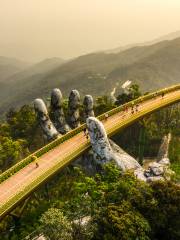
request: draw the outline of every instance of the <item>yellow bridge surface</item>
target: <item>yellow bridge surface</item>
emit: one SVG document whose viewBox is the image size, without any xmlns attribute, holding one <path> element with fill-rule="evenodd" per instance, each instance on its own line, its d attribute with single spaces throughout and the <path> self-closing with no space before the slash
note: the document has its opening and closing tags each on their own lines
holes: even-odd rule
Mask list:
<svg viewBox="0 0 180 240">
<path fill-rule="evenodd" d="M 0 218 L 5 216 L 21 202 L 25 199 L 43 183 L 45 182 L 58 171 L 78 157 L 90 147 L 90 141 L 85 138 L 83 130 L 72 137 L 49 151 L 37 159 L 39 166 L 37 169 L 34 162 L 29 163 L 29 164 L 18 171 L 11 176 L 0 184 Z M 131 114 L 131 107 L 129 107 L 127 112 L 120 111 L 108 117 L 108 119 L 102 121 L 109 137 L 121 129 L 136 121 L 142 117 L 161 108 L 174 103 L 180 101 L 180 88 L 178 88 L 165 94 L 165 96 L 159 95 L 143 101 L 139 102 L 138 112 Z"/>
</svg>

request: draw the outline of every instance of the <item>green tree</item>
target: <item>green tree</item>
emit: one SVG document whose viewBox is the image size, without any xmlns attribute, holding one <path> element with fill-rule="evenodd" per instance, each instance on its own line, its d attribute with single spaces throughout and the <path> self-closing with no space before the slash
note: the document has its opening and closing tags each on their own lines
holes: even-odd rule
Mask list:
<svg viewBox="0 0 180 240">
<path fill-rule="evenodd" d="M 133 240 L 137 239 L 142 240 L 147 240 L 149 239 L 148 235 L 150 231 L 150 226 L 148 222 L 138 211 L 133 208 L 131 204 L 127 201 L 123 201 L 120 205 L 109 204 L 107 208 L 104 212 L 100 214 L 99 219 L 99 232 L 101 232 L 104 234 L 99 234 L 100 236 L 96 239 L 108 239 L 119 240 L 117 239 L 125 240 L 130 239 L 128 240 Z M 102 227 L 103 225 L 103 229 L 101 229 Z"/>
<path fill-rule="evenodd" d="M 30 106 L 26 105 L 23 105 L 19 111 L 15 111 L 11 109 L 10 110 L 7 114 L 6 116 L 7 118 L 7 123 L 9 124 L 12 138 L 17 139 L 21 138 L 25 139 L 30 143 L 31 143 L 34 137 L 34 134 L 37 127 L 36 117 L 34 111 Z"/>
<path fill-rule="evenodd" d="M 97 116 L 112 109 L 114 106 L 108 96 L 99 96 L 101 97 L 97 97 L 94 107 L 95 115 Z"/>
<path fill-rule="evenodd" d="M 125 103 L 140 97 L 142 95 L 140 89 L 139 85 L 135 84 L 133 84 L 129 89 L 128 93 L 123 93 L 119 95 L 118 95 L 116 104 L 117 103 L 119 105 L 121 105 Z"/>
<path fill-rule="evenodd" d="M 72 229 L 71 224 L 59 209 L 54 208 L 50 208 L 47 212 L 44 213 L 40 219 L 41 227 L 43 228 L 42 232 L 52 240 L 72 240 Z"/>
<path fill-rule="evenodd" d="M 27 144 L 25 140 L 19 139 L 15 141 L 8 137 L 0 137 L 0 168 L 3 170 L 16 163 L 16 162 L 27 154 L 28 154 L 28 151 L 26 147 Z"/>
</svg>

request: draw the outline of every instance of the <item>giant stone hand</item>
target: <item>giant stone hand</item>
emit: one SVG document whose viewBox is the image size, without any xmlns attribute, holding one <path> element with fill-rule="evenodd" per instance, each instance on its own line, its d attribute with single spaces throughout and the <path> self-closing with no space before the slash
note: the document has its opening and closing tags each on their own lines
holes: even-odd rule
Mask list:
<svg viewBox="0 0 180 240">
<path fill-rule="evenodd" d="M 71 128 L 75 128 L 79 126 L 80 126 L 80 116 L 79 112 L 80 100 L 80 95 L 78 91 L 76 90 L 72 90 L 69 97 L 68 112 L 68 122 Z"/>
<path fill-rule="evenodd" d="M 94 117 L 93 104 L 93 99 L 91 95 L 86 95 L 83 102 L 84 110 L 83 119 L 86 120 L 88 130 L 92 147 L 92 149 L 79 159 L 82 165 L 84 164 L 85 168 L 89 168 L 94 169 L 93 164 L 98 165 L 96 166 L 112 161 L 114 161 L 120 169 L 124 172 L 130 169 L 133 170 L 134 174 L 137 178 L 147 182 L 152 181 L 159 180 L 163 180 L 165 171 L 164 170 L 168 162 L 169 164 L 168 153 L 168 148 L 170 140 L 170 135 L 169 135 L 163 139 L 162 145 L 161 145 L 157 162 L 150 164 L 148 169 L 144 169 L 136 160 L 123 150 L 111 140 L 107 136 L 105 129 L 103 125 L 99 120 Z M 68 110 L 68 120 L 69 126 L 66 121 L 63 109 L 63 99 L 61 91 L 55 87 L 51 94 L 51 110 L 53 118 L 53 124 L 50 120 L 46 106 L 42 99 L 36 99 L 34 102 L 34 107 L 37 114 L 37 117 L 44 134 L 45 138 L 49 141 L 54 139 L 61 135 L 67 133 L 71 129 L 78 127 L 80 124 L 80 115 L 79 111 L 80 101 L 80 96 L 78 90 L 72 90 L 69 97 Z M 70 129 L 69 124 L 71 127 Z"/>
<path fill-rule="evenodd" d="M 63 108 L 63 97 L 61 92 L 60 89 L 56 88 L 52 90 L 51 95 L 51 111 L 53 119 L 53 124 L 50 119 L 47 108 L 43 100 L 41 99 L 36 99 L 34 102 L 34 108 L 37 115 L 37 118 L 43 132 L 44 136 L 48 141 L 52 140 L 56 138 L 62 134 L 64 134 L 71 130 L 70 126 L 66 123 L 66 121 Z M 74 128 L 80 125 L 79 107 L 80 101 L 80 96 L 78 91 L 76 90 L 72 90 L 69 97 L 68 115 L 69 119 L 69 124 L 70 124 L 72 128 Z"/>
<path fill-rule="evenodd" d="M 102 123 L 97 119 L 93 117 L 89 117 L 86 122 L 87 122 L 88 132 L 89 132 L 92 148 L 94 152 L 94 156 L 97 160 L 99 162 L 105 163 L 114 160 L 119 167 L 124 171 L 125 171 L 129 169 L 136 169 L 140 167 L 141 167 L 138 162 L 124 151 L 112 141 L 109 141 L 106 132 Z"/>
<path fill-rule="evenodd" d="M 47 109 L 45 104 L 43 100 L 41 99 L 36 99 L 34 102 L 34 108 L 37 115 L 37 118 L 38 120 L 44 135 L 44 136 L 47 140 L 51 140 L 56 138 L 59 134 L 58 132 L 51 121 L 49 117 Z"/>
<path fill-rule="evenodd" d="M 120 169 L 124 172 L 128 170 L 133 170 L 135 176 L 139 179 L 146 182 L 165 180 L 165 179 L 169 180 L 169 175 L 174 173 L 168 168 L 167 164 L 169 163 L 168 154 L 169 143 L 171 138 L 170 135 L 164 137 L 162 143 L 160 147 L 159 155 L 157 160 L 149 164 L 148 169 L 140 165 L 137 161 L 118 146 L 111 140 L 108 139 L 105 129 L 102 123 L 97 119 L 93 117 L 90 117 L 86 120 L 91 143 L 94 154 L 94 159 L 99 163 L 106 163 L 112 161 L 114 161 Z"/>
<path fill-rule="evenodd" d="M 84 98 L 83 104 L 84 106 L 84 120 L 85 120 L 89 117 L 93 117 L 95 116 L 93 108 L 93 103 L 94 105 L 93 101 L 93 97 L 90 95 L 86 95 Z"/>
<path fill-rule="evenodd" d="M 71 130 L 70 129 L 70 128 L 66 122 L 63 107 L 63 97 L 61 92 L 60 89 L 56 88 L 52 90 L 51 97 L 51 110 L 54 117 L 54 124 L 59 133 L 64 134 Z"/>
</svg>

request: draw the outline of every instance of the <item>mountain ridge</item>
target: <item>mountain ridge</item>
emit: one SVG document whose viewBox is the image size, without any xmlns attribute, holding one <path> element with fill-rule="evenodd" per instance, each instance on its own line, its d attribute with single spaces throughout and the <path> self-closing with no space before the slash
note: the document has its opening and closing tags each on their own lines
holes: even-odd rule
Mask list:
<svg viewBox="0 0 180 240">
<path fill-rule="evenodd" d="M 155 44 L 159 42 L 165 41 L 168 40 L 172 40 L 180 37 L 180 30 L 178 31 L 172 32 L 168 34 L 166 34 L 157 38 L 154 39 L 150 41 L 147 41 L 139 43 L 134 43 L 123 46 L 118 47 L 107 50 L 102 51 L 104 52 L 109 53 L 116 53 L 121 52 L 130 48 L 132 48 L 136 46 L 140 46 L 139 47 L 143 46 L 147 46 Z"/>
<path fill-rule="evenodd" d="M 16 73 L 21 71 L 28 67 L 31 64 L 24 61 L 14 58 L 4 57 L 5 56 L 0 56 L 0 82 L 5 82 L 7 78 L 11 76 Z"/>
<path fill-rule="evenodd" d="M 0 112 L 1 114 L 10 107 L 16 107 L 33 101 L 37 97 L 43 97 L 45 98 L 50 95 L 51 90 L 56 87 L 60 88 L 66 97 L 72 89 L 78 89 L 81 95 L 90 94 L 94 96 L 109 94 L 111 90 L 118 84 L 120 85 L 127 80 L 132 80 L 133 83 L 138 83 L 143 91 L 148 91 L 178 83 L 180 75 L 180 38 L 163 41 L 149 46 L 135 47 L 131 48 L 119 53 L 94 53 L 81 56 L 56 66 L 54 68 L 44 72 L 39 72 L 24 78 L 13 80 L 9 80 L 9 84 L 4 87 L 0 93 Z"/>
</svg>

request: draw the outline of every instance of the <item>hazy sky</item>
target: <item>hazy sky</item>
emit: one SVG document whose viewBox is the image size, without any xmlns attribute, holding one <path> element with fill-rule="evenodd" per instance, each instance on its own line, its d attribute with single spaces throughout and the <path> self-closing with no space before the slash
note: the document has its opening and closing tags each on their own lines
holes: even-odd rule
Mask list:
<svg viewBox="0 0 180 240">
<path fill-rule="evenodd" d="M 168 33 L 180 30 L 180 0 L 0 0 L 0 55 L 15 57 L 31 61 L 38 61 L 44 58 L 57 56 L 56 57 L 68 58 L 94 51 L 112 48 L 131 43 L 147 41 Z"/>
</svg>

